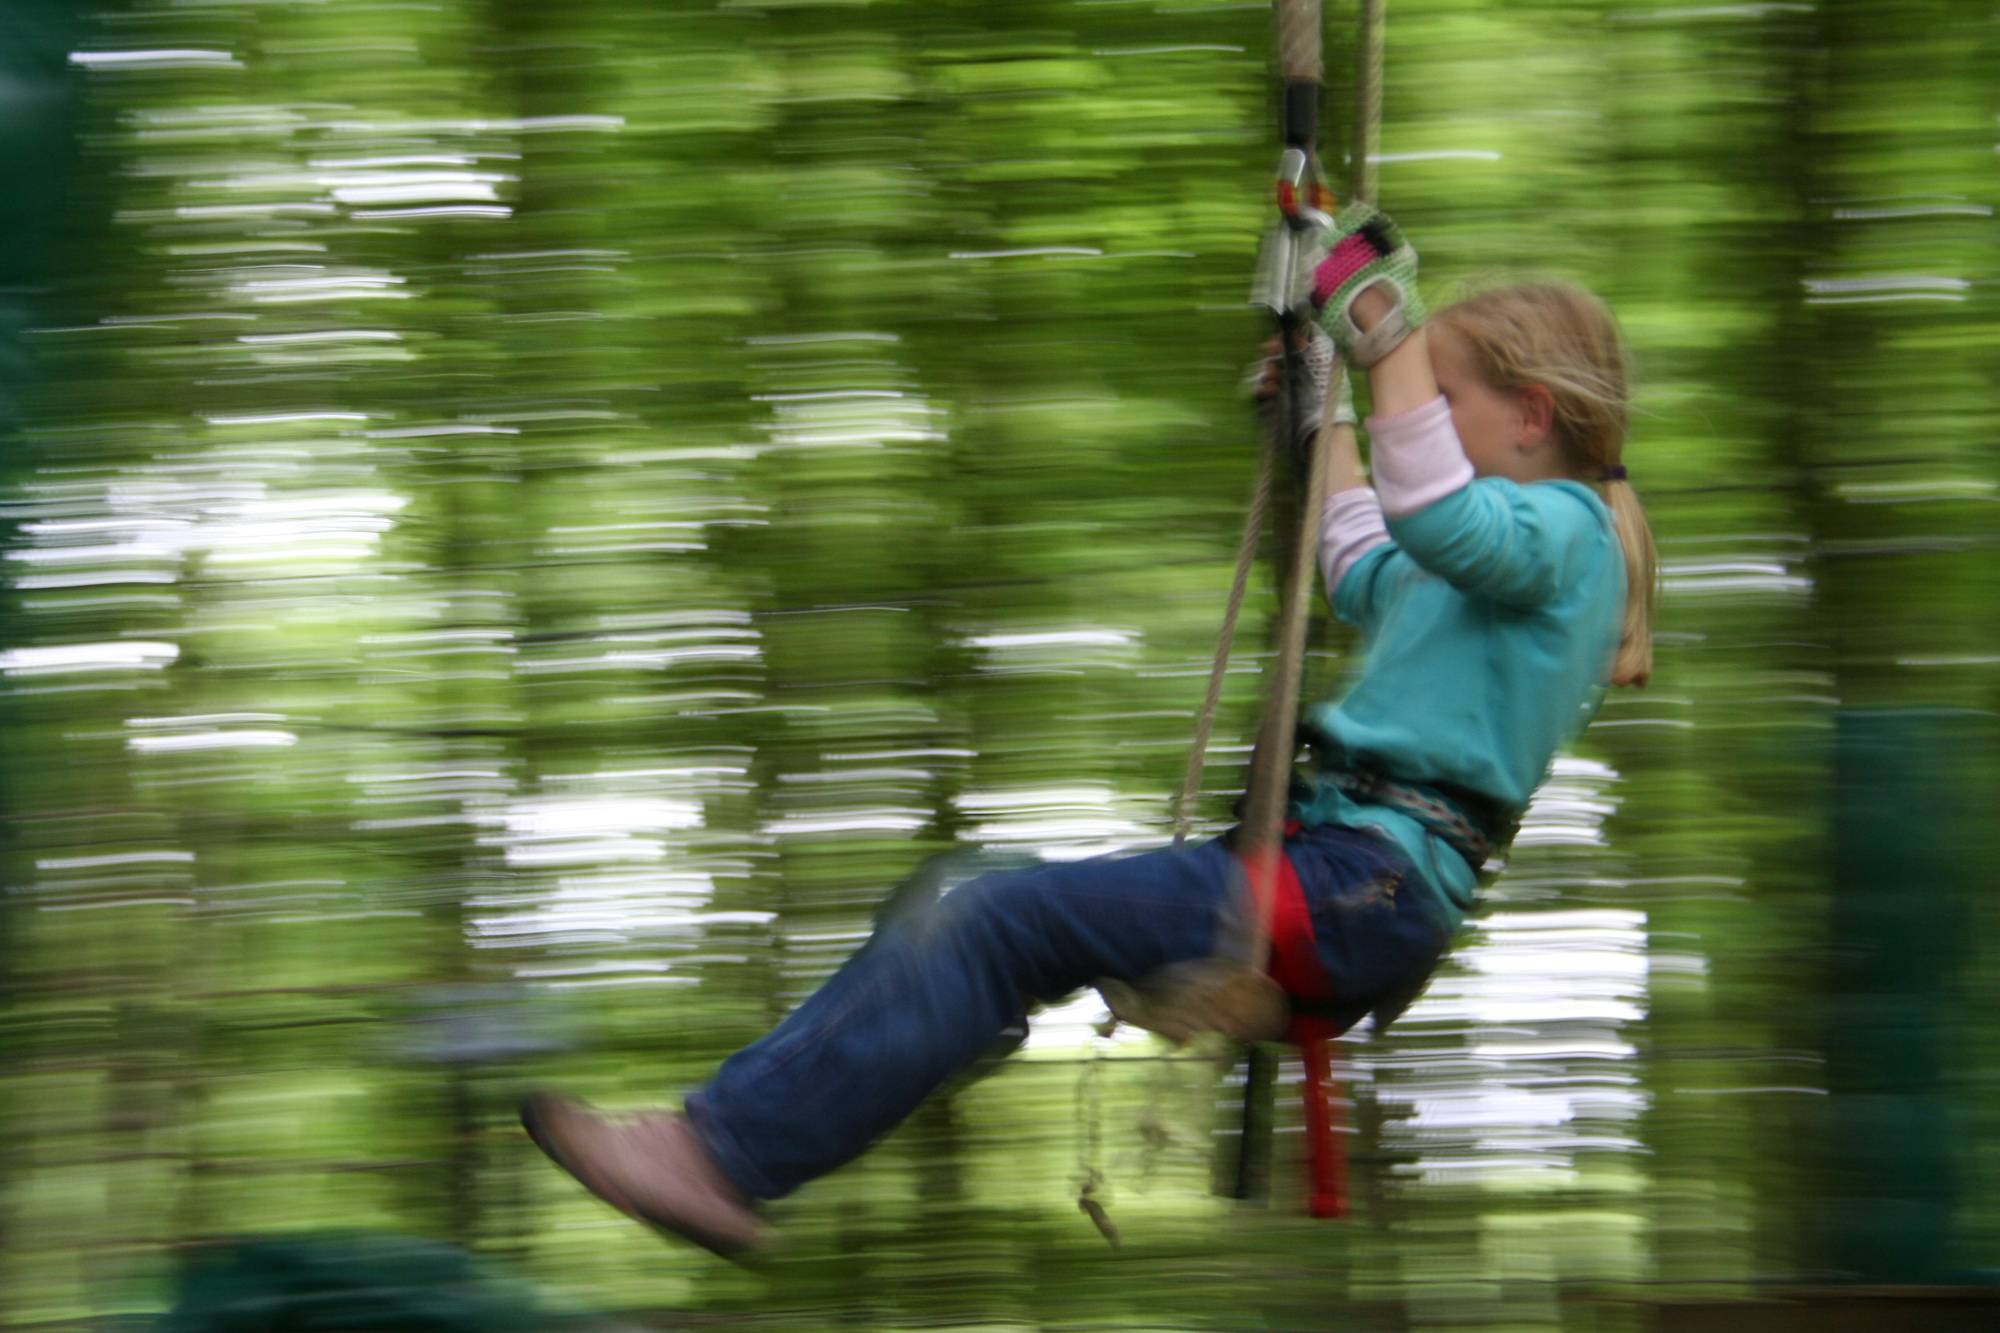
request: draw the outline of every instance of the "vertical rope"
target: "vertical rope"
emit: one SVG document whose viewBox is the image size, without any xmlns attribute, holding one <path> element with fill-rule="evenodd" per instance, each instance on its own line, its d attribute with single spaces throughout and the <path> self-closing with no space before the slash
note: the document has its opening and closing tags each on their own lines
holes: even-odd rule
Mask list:
<svg viewBox="0 0 2000 1333">
<path fill-rule="evenodd" d="M 1285 81 L 1321 83 L 1323 76 L 1321 1 L 1317 0 L 1276 0 L 1280 74 Z"/>
<path fill-rule="evenodd" d="M 1333 416 L 1328 410 L 1310 454 L 1300 537 L 1294 546 L 1294 567 L 1286 573 L 1277 659 L 1253 762 L 1243 822 L 1245 858 L 1277 853 L 1296 737 L 1296 713 L 1303 668 L 1304 642 L 1318 548 L 1318 522 L 1324 507 Z M 1174 840 L 1179 845 L 1190 831 L 1215 712 L 1268 499 L 1274 455 L 1281 442 L 1265 450 L 1239 550 L 1231 592 L 1175 815 Z M 1374 159 L 1379 145 L 1385 0 L 1361 0 L 1353 190 L 1357 198 L 1372 199 L 1375 191 Z M 1319 81 L 1323 73 L 1320 0 L 1275 0 L 1281 72 L 1288 85 Z M 1251 941 L 1253 969 L 1261 972 L 1268 959 L 1271 903 L 1268 884 L 1258 884 Z M 1338 401 L 1345 368 L 1336 368 L 1327 402 Z"/>
<path fill-rule="evenodd" d="M 1292 569 L 1284 571 L 1277 658 L 1268 684 L 1264 715 L 1253 754 L 1239 848 L 1246 866 L 1253 902 L 1248 964 L 1260 976 L 1268 957 L 1275 887 L 1271 858 L 1281 853 L 1284 804 L 1289 784 L 1307 602 L 1311 592 L 1320 502 L 1313 479 L 1324 473 L 1324 427 L 1312 452 Z M 1312 153 L 1319 88 L 1324 73 L 1321 0 L 1276 0 L 1280 71 L 1284 81 L 1283 135 L 1290 146 Z M 1288 312 L 1280 321 L 1281 354 L 1285 367 L 1288 406 L 1296 355 L 1292 342 L 1295 316 Z M 1290 449 L 1296 436 L 1292 412 L 1286 412 L 1270 450 Z"/>
<path fill-rule="evenodd" d="M 1281 614 L 1279 647 L 1243 821 L 1245 859 L 1255 866 L 1259 857 L 1281 854 L 1283 812 L 1289 790 L 1296 737 L 1296 713 L 1318 549 L 1318 523 L 1325 506 L 1331 435 L 1339 426 L 1331 409 L 1325 410 L 1310 458 L 1299 536 L 1293 546 L 1293 567 L 1287 572 Z M 1271 874 L 1252 875 L 1257 900 L 1251 966 L 1262 974 L 1268 961 L 1275 888 Z M 1336 365 L 1328 387 L 1328 404 L 1338 401 L 1346 368 Z"/>
<path fill-rule="evenodd" d="M 1175 812 L 1173 841 L 1176 846 L 1183 844 L 1191 828 L 1200 792 L 1203 769 L 1235 632 L 1272 487 L 1274 449 L 1268 447 L 1260 453 L 1260 463 L 1239 548 L 1229 597 Z"/>
<path fill-rule="evenodd" d="M 1199 795 L 1203 767 L 1240 612 L 1272 488 L 1275 452 L 1291 446 L 1295 405 L 1292 390 L 1296 360 L 1288 335 L 1281 334 L 1280 358 L 1284 367 L 1283 407 L 1274 430 L 1274 439 L 1261 455 L 1259 471 L 1238 552 L 1232 586 L 1174 817 L 1174 843 L 1182 844 L 1190 832 Z M 1274 0 L 1279 70 L 1284 87 L 1281 133 L 1288 144 L 1310 151 L 1316 130 L 1316 109 L 1323 73 L 1322 0 Z"/>
<path fill-rule="evenodd" d="M 1281 854 L 1281 824 L 1291 773 L 1306 629 L 1318 546 L 1318 527 L 1325 500 L 1328 455 L 1335 421 L 1328 410 L 1312 449 L 1293 568 L 1287 573 L 1282 606 L 1278 657 L 1252 767 L 1243 825 L 1245 860 L 1255 868 L 1263 857 Z M 1375 191 L 1374 159 L 1379 148 L 1385 0 L 1361 0 L 1354 171 L 1356 196 L 1371 200 Z M 1281 57 L 1290 67 L 1320 69 L 1319 59 L 1305 55 L 1307 45 L 1317 51 L 1319 4 L 1279 0 Z M 1252 965 L 1261 972 L 1268 958 L 1273 892 L 1270 874 L 1252 873 L 1256 913 L 1251 941 Z M 1345 368 L 1339 367 L 1328 387 L 1328 404 L 1338 400 Z M 1308 34 L 1302 26 L 1308 8 L 1315 27 Z"/>
<path fill-rule="evenodd" d="M 1350 190 L 1354 199 L 1373 203 L 1377 194 L 1377 160 L 1379 156 L 1383 98 L 1383 69 L 1385 58 L 1385 0 L 1361 0 L 1357 49 L 1356 92 L 1356 112 L 1353 135 Z"/>
</svg>

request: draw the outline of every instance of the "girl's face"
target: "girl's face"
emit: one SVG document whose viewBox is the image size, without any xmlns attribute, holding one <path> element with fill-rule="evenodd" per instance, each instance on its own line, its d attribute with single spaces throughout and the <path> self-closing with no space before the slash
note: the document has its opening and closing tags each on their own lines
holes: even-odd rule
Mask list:
<svg viewBox="0 0 2000 1333">
<path fill-rule="evenodd" d="M 1562 474 L 1549 469 L 1555 455 L 1548 414 L 1540 411 L 1535 390 L 1517 394 L 1494 389 L 1476 373 L 1465 339 L 1446 324 L 1433 321 L 1427 329 L 1434 378 L 1447 403 L 1463 448 L 1478 477 L 1499 476 L 1526 483 Z"/>
</svg>

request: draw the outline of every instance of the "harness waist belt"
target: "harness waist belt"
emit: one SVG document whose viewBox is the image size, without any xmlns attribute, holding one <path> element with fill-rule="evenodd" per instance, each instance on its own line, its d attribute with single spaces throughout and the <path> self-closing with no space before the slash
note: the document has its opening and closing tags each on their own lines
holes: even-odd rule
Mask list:
<svg viewBox="0 0 2000 1333">
<path fill-rule="evenodd" d="M 1458 853 L 1475 874 L 1482 874 L 1488 861 L 1510 844 L 1519 826 L 1519 813 L 1508 811 L 1478 794 L 1444 784 L 1403 782 L 1369 770 L 1323 766 L 1318 776 L 1359 802 L 1385 807 L 1410 816 Z"/>
</svg>

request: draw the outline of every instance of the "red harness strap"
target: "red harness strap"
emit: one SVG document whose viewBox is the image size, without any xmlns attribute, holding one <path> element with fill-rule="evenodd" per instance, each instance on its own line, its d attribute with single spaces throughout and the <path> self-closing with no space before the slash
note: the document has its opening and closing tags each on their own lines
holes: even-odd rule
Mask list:
<svg viewBox="0 0 2000 1333">
<path fill-rule="evenodd" d="M 1332 1077 L 1332 1044 L 1339 1031 L 1330 1020 L 1294 1013 L 1286 1037 L 1301 1049 L 1305 1079 L 1303 1088 L 1311 1183 L 1309 1213 L 1318 1219 L 1347 1215 L 1347 1167 L 1344 1143 L 1338 1131 L 1338 1088 Z M 1280 850 L 1264 858 L 1242 857 L 1257 900 L 1272 902 L 1268 971 L 1289 996 L 1310 1001 L 1330 999 L 1334 986 L 1319 961 L 1310 916 L 1300 883 L 1290 860 Z M 1296 831 L 1296 825 L 1287 825 L 1286 834 Z"/>
</svg>

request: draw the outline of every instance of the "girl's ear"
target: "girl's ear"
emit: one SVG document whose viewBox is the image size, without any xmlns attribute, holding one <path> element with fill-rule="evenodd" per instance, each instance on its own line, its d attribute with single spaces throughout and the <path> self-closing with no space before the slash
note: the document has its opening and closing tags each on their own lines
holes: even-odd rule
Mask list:
<svg viewBox="0 0 2000 1333">
<path fill-rule="evenodd" d="M 1547 441 L 1553 434 L 1555 406 L 1552 393 L 1545 386 L 1530 383 L 1519 390 L 1516 397 L 1521 431 L 1520 445 L 1524 448 L 1533 448 Z"/>
</svg>

